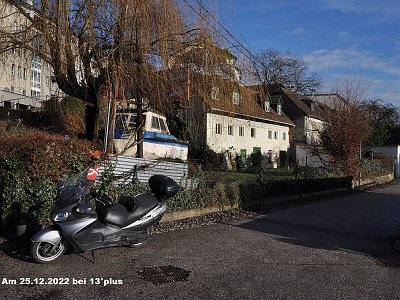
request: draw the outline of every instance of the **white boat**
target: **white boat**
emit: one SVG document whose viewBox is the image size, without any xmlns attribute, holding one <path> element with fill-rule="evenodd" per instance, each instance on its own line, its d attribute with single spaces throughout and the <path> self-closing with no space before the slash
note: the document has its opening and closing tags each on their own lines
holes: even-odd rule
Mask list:
<svg viewBox="0 0 400 300">
<path fill-rule="evenodd" d="M 153 111 L 145 111 L 143 114 L 144 123 L 142 128 L 143 132 L 143 157 L 153 159 L 166 158 L 170 158 L 183 160 L 187 160 L 189 144 L 176 138 L 176 137 L 170 134 L 166 121 L 166 117 Z M 133 112 L 124 112 L 116 114 L 116 129 L 114 135 L 114 147 L 117 154 L 123 154 L 129 156 L 136 156 L 137 151 L 136 132 L 137 128 L 136 123 L 137 114 Z"/>
</svg>

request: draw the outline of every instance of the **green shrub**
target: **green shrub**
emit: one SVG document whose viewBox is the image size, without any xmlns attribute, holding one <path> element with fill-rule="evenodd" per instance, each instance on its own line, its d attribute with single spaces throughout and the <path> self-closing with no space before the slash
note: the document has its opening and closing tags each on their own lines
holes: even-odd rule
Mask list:
<svg viewBox="0 0 400 300">
<path fill-rule="evenodd" d="M 267 198 L 285 195 L 296 195 L 334 189 L 343 188 L 350 189 L 352 186 L 352 177 L 341 177 L 337 178 L 317 178 L 297 179 L 279 180 L 263 181 L 265 182 L 255 181 L 242 183 L 239 185 L 241 197 L 243 207 L 248 207 L 253 205 L 256 203 L 261 203 Z"/>
<path fill-rule="evenodd" d="M 225 184 L 221 182 L 217 182 L 214 186 L 210 191 L 209 196 L 210 194 L 210 202 L 211 206 L 220 206 L 220 207 L 228 203 L 228 197 L 226 192 L 226 188 Z"/>
<path fill-rule="evenodd" d="M 30 225 L 42 225 L 47 222 L 49 210 L 54 201 L 56 194 L 54 186 L 63 176 L 76 173 L 88 165 L 88 153 L 98 145 L 91 142 L 68 138 L 62 135 L 52 135 L 43 131 L 29 130 L 24 132 L 13 134 L 8 133 L 0 136 L 0 220 L 3 224 L 3 229 L 10 229 L 23 216 Z"/>
<path fill-rule="evenodd" d="M 236 183 L 227 183 L 226 186 L 226 194 L 228 199 L 228 203 L 225 203 L 232 206 L 239 205 L 241 204 L 240 193 L 239 185 Z"/>
<path fill-rule="evenodd" d="M 189 184 L 181 184 L 181 190 L 172 198 L 168 199 L 167 211 L 179 211 L 191 209 L 197 209 L 206 207 L 211 205 L 211 201 L 209 193 L 209 189 L 207 181 L 204 175 L 201 172 L 199 178 L 191 180 Z"/>
<path fill-rule="evenodd" d="M 326 168 L 320 167 L 305 166 L 301 166 L 295 165 L 293 172 L 295 177 L 297 178 L 308 179 L 315 178 L 313 179 L 322 178 L 334 177 L 334 175 L 333 171 Z"/>
<path fill-rule="evenodd" d="M 118 202 L 119 197 L 124 196 L 133 197 L 141 193 L 148 192 L 150 191 L 148 184 L 145 184 L 138 181 L 136 174 L 133 172 L 127 172 L 124 174 L 120 174 L 117 176 L 113 173 L 116 166 L 114 161 L 103 161 L 102 165 L 103 165 L 104 170 L 100 176 L 98 176 L 95 186 L 96 192 L 103 195 L 107 196 L 113 200 L 113 202 Z M 119 181 L 120 178 L 123 181 Z"/>
<path fill-rule="evenodd" d="M 168 211 L 179 211 L 191 209 L 196 209 L 217 206 L 221 207 L 224 206 L 234 206 L 240 204 L 240 192 L 238 184 L 232 183 L 217 182 L 212 186 L 209 185 L 208 181 L 204 180 L 204 176 L 201 176 L 195 187 L 184 188 L 174 197 L 168 200 Z"/>
<path fill-rule="evenodd" d="M 68 96 L 60 100 L 55 98 L 43 102 L 43 108 L 39 111 L 27 111 L 21 110 L 17 111 L 15 110 L 9 113 L 11 118 L 16 120 L 10 124 L 10 128 L 14 131 L 21 128 L 21 124 L 17 125 L 22 121 L 23 125 L 41 130 L 45 130 L 49 132 L 66 134 L 74 136 L 83 135 L 85 128 L 85 109 L 84 102 L 76 98 Z"/>
<path fill-rule="evenodd" d="M 373 159 L 363 159 L 361 162 L 361 174 L 362 178 L 368 178 L 372 179 L 376 177 L 385 175 L 390 174 L 394 172 L 394 159 L 388 156 L 382 155 L 375 155 L 377 156 Z"/>
</svg>

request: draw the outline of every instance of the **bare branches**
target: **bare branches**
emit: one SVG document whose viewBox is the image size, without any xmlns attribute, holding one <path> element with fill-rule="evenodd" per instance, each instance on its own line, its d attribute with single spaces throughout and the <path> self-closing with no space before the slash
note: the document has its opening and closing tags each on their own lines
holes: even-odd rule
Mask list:
<svg viewBox="0 0 400 300">
<path fill-rule="evenodd" d="M 350 81 L 346 84 L 337 88 L 341 96 L 331 98 L 330 103 L 326 103 L 326 106 L 321 106 L 321 113 L 326 123 L 320 133 L 322 145 L 332 158 L 332 163 L 336 171 L 343 174 L 357 176 L 360 166 L 360 153 L 362 145 L 368 138 L 371 132 L 371 128 L 362 108 L 362 104 L 364 91 L 360 81 Z"/>
<path fill-rule="evenodd" d="M 270 84 L 280 83 L 288 87 L 292 88 L 297 92 L 303 94 L 307 94 L 320 88 L 322 81 L 321 77 L 315 73 L 309 73 L 307 63 L 300 57 L 296 56 L 288 51 L 282 52 L 276 49 L 267 49 L 256 55 L 257 60 L 254 64 L 255 75 L 259 82 Z"/>
</svg>

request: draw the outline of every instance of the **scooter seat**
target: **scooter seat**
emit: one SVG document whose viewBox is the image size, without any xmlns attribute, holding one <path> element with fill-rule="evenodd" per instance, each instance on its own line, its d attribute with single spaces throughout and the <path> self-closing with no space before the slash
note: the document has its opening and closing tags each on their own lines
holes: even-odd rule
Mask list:
<svg viewBox="0 0 400 300">
<path fill-rule="evenodd" d="M 150 194 L 142 194 L 135 197 L 121 197 L 120 202 L 115 204 L 111 207 L 103 211 L 101 217 L 106 223 L 109 223 L 120 227 L 124 227 L 130 224 L 144 216 L 147 213 L 157 206 L 158 202 L 154 196 Z"/>
<path fill-rule="evenodd" d="M 119 202 L 120 204 L 124 205 L 129 212 L 135 212 L 138 214 L 143 214 L 143 215 L 149 211 L 150 210 L 157 206 L 158 202 L 156 198 L 151 194 L 145 193 L 147 194 L 141 194 L 134 197 L 130 197 L 124 196 L 120 197 Z"/>
</svg>

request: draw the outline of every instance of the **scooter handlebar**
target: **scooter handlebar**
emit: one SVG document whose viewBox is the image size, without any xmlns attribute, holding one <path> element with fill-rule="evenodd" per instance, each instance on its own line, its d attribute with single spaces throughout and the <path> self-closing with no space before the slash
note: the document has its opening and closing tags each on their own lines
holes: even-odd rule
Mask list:
<svg viewBox="0 0 400 300">
<path fill-rule="evenodd" d="M 106 207 L 108 208 L 112 206 L 113 204 L 112 200 L 108 197 L 100 194 L 96 192 L 92 192 L 92 196 L 94 200 L 100 203 Z"/>
</svg>

